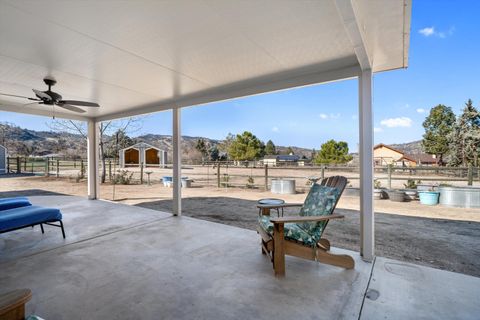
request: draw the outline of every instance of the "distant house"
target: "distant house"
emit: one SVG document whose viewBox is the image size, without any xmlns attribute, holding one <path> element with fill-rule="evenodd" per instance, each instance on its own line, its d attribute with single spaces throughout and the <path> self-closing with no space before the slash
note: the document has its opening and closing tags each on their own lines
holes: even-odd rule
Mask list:
<svg viewBox="0 0 480 320">
<path fill-rule="evenodd" d="M 154 166 L 165 167 L 167 160 L 167 152 L 149 144 L 141 142 L 120 150 L 119 153 L 120 167 L 135 166 L 139 166 L 142 164 L 145 166 Z"/>
<path fill-rule="evenodd" d="M 300 158 L 298 155 L 266 155 L 263 160 L 263 164 L 265 165 L 272 166 L 279 166 L 294 165 L 298 165 Z"/>
<path fill-rule="evenodd" d="M 413 167 L 419 165 L 430 166 L 434 166 L 438 164 L 436 158 L 428 154 L 418 154 L 414 155 L 408 154 L 403 151 L 384 144 L 379 144 L 374 147 L 374 159 L 375 165 L 382 166 L 392 164 L 396 166 Z"/>
<path fill-rule="evenodd" d="M 0 145 L 0 174 L 4 174 L 7 173 L 7 150 L 5 146 Z"/>
</svg>

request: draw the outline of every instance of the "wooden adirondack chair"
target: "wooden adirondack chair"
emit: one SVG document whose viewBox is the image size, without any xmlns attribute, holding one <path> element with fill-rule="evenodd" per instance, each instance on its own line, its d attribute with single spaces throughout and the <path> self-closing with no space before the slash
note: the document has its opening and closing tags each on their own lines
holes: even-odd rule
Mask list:
<svg viewBox="0 0 480 320">
<path fill-rule="evenodd" d="M 347 178 L 340 176 L 334 176 L 322 180 L 320 184 L 314 183 L 308 195 L 303 204 L 261 205 L 257 207 L 261 209 L 273 209 L 293 207 L 301 207 L 299 216 L 275 217 L 260 215 L 257 230 L 261 237 L 262 247 L 262 253 L 268 255 L 272 261 L 275 275 L 280 277 L 285 276 L 285 255 L 290 255 L 350 269 L 354 268 L 354 259 L 347 255 L 339 255 L 330 253 L 330 242 L 321 236 L 330 219 L 344 218 L 344 215 L 332 214 L 347 183 Z"/>
</svg>

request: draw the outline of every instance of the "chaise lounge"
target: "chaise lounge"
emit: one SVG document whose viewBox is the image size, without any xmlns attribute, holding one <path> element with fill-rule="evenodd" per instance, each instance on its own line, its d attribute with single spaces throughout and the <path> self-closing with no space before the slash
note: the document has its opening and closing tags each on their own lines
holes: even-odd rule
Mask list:
<svg viewBox="0 0 480 320">
<path fill-rule="evenodd" d="M 20 207 L 31 206 L 31 204 L 27 197 L 13 197 L 11 198 L 4 198 L 0 199 L 0 211 L 16 208 Z"/>
<path fill-rule="evenodd" d="M 0 233 L 4 233 L 24 228 L 40 225 L 42 233 L 44 233 L 43 224 L 60 227 L 62 232 L 63 238 L 65 238 L 65 233 L 62 220 L 62 215 L 59 209 L 35 206 L 30 203 L 27 198 L 20 197 L 18 198 L 10 198 L 0 199 Z M 58 221 L 58 225 L 54 223 Z"/>
</svg>

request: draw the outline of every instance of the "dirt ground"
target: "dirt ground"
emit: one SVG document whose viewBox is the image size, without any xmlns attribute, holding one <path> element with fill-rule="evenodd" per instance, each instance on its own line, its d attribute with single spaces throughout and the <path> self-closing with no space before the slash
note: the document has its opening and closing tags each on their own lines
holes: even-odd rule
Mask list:
<svg viewBox="0 0 480 320">
<path fill-rule="evenodd" d="M 418 201 L 399 203 L 386 200 L 376 200 L 375 211 L 376 254 L 382 256 L 480 277 L 480 209 L 448 208 L 439 206 L 429 207 L 421 205 Z M 301 193 L 293 195 L 274 195 L 268 191 L 234 188 L 198 187 L 182 189 L 182 210 L 184 215 L 215 222 L 251 229 L 255 229 L 257 216 L 256 202 L 259 198 L 274 197 L 281 198 L 288 202 L 302 202 L 307 194 Z M 29 195 L 56 193 L 86 196 L 86 182 L 77 183 L 73 178 L 49 178 L 30 176 L 0 178 L 0 197 L 16 195 Z M 101 198 L 163 211 L 171 212 L 173 190 L 158 183 L 150 185 L 116 185 L 114 198 L 113 185 L 106 184 L 101 186 Z M 333 246 L 354 250 L 359 250 L 359 198 L 343 196 L 337 206 L 338 213 L 345 214 L 345 219 L 331 222 L 323 235 L 330 240 Z M 285 214 L 295 214 L 291 211 Z"/>
</svg>

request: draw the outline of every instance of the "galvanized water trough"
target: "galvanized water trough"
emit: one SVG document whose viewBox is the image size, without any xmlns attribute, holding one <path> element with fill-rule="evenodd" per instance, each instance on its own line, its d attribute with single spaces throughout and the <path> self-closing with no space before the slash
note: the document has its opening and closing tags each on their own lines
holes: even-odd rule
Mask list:
<svg viewBox="0 0 480 320">
<path fill-rule="evenodd" d="M 296 187 L 295 180 L 293 179 L 272 179 L 271 182 L 271 191 L 272 193 L 281 194 L 295 194 L 296 192 Z"/>
<path fill-rule="evenodd" d="M 441 205 L 452 207 L 475 208 L 480 208 L 480 187 L 452 187 L 442 186 L 437 189 L 440 191 L 440 199 L 439 201 Z"/>
</svg>

